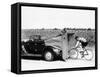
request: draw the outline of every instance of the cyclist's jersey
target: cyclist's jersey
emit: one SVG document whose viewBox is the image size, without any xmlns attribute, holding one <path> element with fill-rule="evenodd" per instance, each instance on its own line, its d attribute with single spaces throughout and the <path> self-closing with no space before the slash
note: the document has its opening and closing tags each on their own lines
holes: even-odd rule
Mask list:
<svg viewBox="0 0 100 77">
<path fill-rule="evenodd" d="M 87 42 L 87 40 L 85 38 L 81 37 L 80 38 L 79 36 L 78 41 L 83 42 Z"/>
</svg>

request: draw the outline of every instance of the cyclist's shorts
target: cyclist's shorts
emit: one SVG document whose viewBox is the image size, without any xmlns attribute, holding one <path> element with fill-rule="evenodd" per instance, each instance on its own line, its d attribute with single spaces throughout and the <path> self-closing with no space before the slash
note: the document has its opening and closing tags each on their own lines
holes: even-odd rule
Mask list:
<svg viewBox="0 0 100 77">
<path fill-rule="evenodd" d="M 81 41 L 82 45 L 83 48 L 87 46 L 88 44 L 88 42 L 82 42 Z"/>
</svg>

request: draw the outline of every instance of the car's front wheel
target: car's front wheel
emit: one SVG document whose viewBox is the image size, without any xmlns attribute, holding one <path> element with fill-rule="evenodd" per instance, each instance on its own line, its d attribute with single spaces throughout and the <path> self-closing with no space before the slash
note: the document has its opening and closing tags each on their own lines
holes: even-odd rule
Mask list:
<svg viewBox="0 0 100 77">
<path fill-rule="evenodd" d="M 46 61 L 53 61 L 54 59 L 54 53 L 50 50 L 46 50 L 43 56 Z"/>
</svg>

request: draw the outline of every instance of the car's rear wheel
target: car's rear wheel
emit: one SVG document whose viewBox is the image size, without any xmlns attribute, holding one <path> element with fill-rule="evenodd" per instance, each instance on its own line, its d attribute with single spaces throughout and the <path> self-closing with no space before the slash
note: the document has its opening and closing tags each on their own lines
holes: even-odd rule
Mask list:
<svg viewBox="0 0 100 77">
<path fill-rule="evenodd" d="M 50 50 L 46 50 L 44 54 L 44 56 L 43 56 L 46 61 L 53 61 L 54 59 L 54 53 Z"/>
</svg>

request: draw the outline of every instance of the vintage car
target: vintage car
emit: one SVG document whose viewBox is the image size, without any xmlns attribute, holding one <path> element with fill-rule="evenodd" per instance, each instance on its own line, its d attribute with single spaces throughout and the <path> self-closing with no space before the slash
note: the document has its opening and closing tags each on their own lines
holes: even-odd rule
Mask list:
<svg viewBox="0 0 100 77">
<path fill-rule="evenodd" d="M 44 40 L 42 40 L 40 35 L 32 35 L 34 36 L 30 36 L 30 38 L 26 41 L 22 41 L 22 51 L 21 56 L 22 58 L 26 56 L 27 58 L 27 56 L 34 57 L 39 57 L 47 61 L 52 61 L 56 59 L 57 58 L 61 58 L 61 50 L 58 48 L 48 45 L 46 45 Z"/>
</svg>

